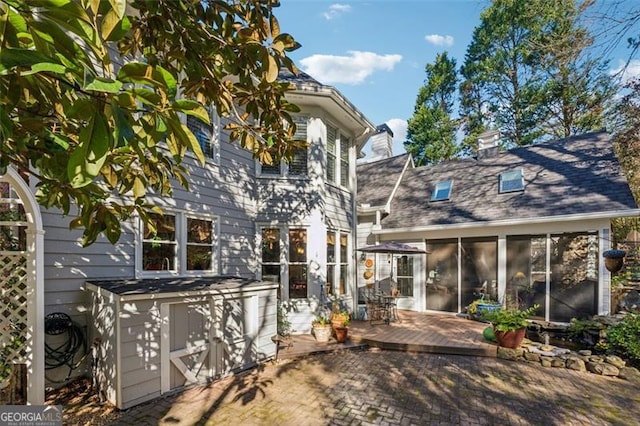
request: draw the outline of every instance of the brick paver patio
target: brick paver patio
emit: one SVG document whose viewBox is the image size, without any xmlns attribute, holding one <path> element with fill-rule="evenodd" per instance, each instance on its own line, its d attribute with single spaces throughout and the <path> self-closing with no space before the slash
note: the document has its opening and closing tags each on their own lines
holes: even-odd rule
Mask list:
<svg viewBox="0 0 640 426">
<path fill-rule="evenodd" d="M 268 363 L 254 370 L 204 386 L 199 386 L 111 415 L 104 419 L 100 417 L 100 407 L 92 407 L 94 424 L 151 425 L 367 425 L 371 424 L 394 425 L 640 425 L 640 383 L 557 368 L 547 368 L 503 360 L 490 356 L 477 356 L 383 350 L 378 348 L 362 349 L 339 349 L 336 345 L 326 346 L 334 351 Z M 400 324 L 376 326 L 369 333 L 369 338 L 380 338 L 394 329 L 403 330 L 407 339 L 415 338 L 412 333 L 421 331 L 432 336 L 422 348 L 439 348 L 432 344 L 434 339 L 446 344 L 446 337 L 432 334 L 423 323 L 436 324 L 436 319 L 423 317 L 411 322 L 406 316 Z M 481 328 L 485 325 L 450 317 L 442 321 L 459 321 L 451 324 L 461 335 L 450 339 L 471 339 L 468 347 L 474 347 L 472 333 L 466 336 L 463 329 L 468 326 Z M 74 411 L 90 407 L 65 407 L 65 423 L 74 424 Z M 311 340 L 294 341 L 294 348 L 315 352 Z"/>
</svg>

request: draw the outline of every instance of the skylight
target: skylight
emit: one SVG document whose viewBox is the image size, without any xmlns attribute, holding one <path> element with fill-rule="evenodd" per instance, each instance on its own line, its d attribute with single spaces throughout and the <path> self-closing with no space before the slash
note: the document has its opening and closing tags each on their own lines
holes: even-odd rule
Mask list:
<svg viewBox="0 0 640 426">
<path fill-rule="evenodd" d="M 452 180 L 443 180 L 445 181 L 440 181 L 436 183 L 434 190 L 432 194 L 431 201 L 435 201 L 448 200 L 450 197 L 452 185 Z"/>
<path fill-rule="evenodd" d="M 516 170 L 512 170 L 500 173 L 499 184 L 499 192 L 502 193 L 522 191 L 524 190 L 524 181 L 523 176 L 522 169 L 518 169 Z"/>
</svg>

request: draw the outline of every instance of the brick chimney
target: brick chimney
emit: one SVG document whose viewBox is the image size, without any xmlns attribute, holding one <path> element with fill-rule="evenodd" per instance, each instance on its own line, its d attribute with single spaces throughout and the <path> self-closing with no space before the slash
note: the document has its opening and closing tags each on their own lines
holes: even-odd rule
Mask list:
<svg viewBox="0 0 640 426">
<path fill-rule="evenodd" d="M 483 133 L 478 136 L 477 159 L 482 159 L 495 157 L 499 154 L 500 146 L 500 132 L 495 130 L 490 130 Z"/>
<path fill-rule="evenodd" d="M 372 156 L 371 160 L 377 160 L 389 158 L 393 155 L 392 148 L 393 132 L 385 123 L 377 126 L 375 134 L 370 138 L 371 142 Z"/>
</svg>

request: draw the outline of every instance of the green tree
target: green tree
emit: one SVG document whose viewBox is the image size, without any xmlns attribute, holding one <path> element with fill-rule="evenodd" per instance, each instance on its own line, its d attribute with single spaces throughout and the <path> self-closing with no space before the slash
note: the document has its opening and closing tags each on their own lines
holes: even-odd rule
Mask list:
<svg viewBox="0 0 640 426">
<path fill-rule="evenodd" d="M 604 122 L 604 116 L 615 89 L 606 71 L 608 63 L 588 57 L 587 52 L 593 41 L 587 29 L 579 21 L 592 1 L 561 0 L 552 2 L 541 0 L 523 2 L 514 0 L 496 0 L 481 14 L 481 23 L 474 31 L 472 42 L 468 47 L 461 71 L 463 81 L 460 86 L 461 108 L 464 124 L 466 149 L 474 145 L 478 135 L 488 128 L 500 130 L 506 145 L 527 145 L 550 137 L 564 137 L 600 128 Z"/>
<path fill-rule="evenodd" d="M 420 88 L 417 98 L 413 116 L 408 121 L 407 140 L 404 144 L 406 151 L 411 153 L 417 165 L 436 163 L 443 160 L 448 160 L 456 156 L 459 150 L 456 140 L 457 120 L 452 118 L 454 99 L 457 83 L 456 61 L 445 52 L 437 55 L 436 59 L 433 64 L 427 64 L 425 70 L 427 77 L 424 85 Z"/>
<path fill-rule="evenodd" d="M 279 2 L 275 0 L 245 0 L 229 1 L 193 0 L 0 0 L 0 171 L 10 165 L 37 179 L 39 203 L 48 208 L 54 207 L 73 217 L 69 226 L 83 228 L 84 244 L 91 244 L 101 232 L 113 243 L 119 239 L 122 222 L 136 212 L 145 220 L 154 209 L 145 202 L 147 193 L 171 196 L 174 181 L 186 187 L 188 170 L 183 162 L 186 152 L 191 150 L 200 161 L 205 161 L 200 146 L 181 118 L 187 114 L 209 123 L 205 105 L 214 104 L 219 115 L 230 118 L 228 127 L 232 141 L 237 141 L 263 161 L 290 156 L 299 143 L 291 141 L 295 128 L 289 113 L 299 109 L 283 99 L 289 85 L 276 81 L 281 66 L 298 72 L 286 53 L 300 46 L 289 34 L 282 33 L 273 11 Z"/>
<path fill-rule="evenodd" d="M 640 80 L 636 79 L 629 81 L 625 87 L 627 91 L 617 104 L 615 109 L 616 125 L 616 130 L 614 137 L 616 152 L 635 198 L 636 202 L 640 202 Z"/>
<path fill-rule="evenodd" d="M 536 60 L 536 53 L 531 44 L 531 40 L 538 37 L 543 27 L 545 16 L 545 2 L 540 0 L 525 1 L 509 0 L 496 0 L 482 12 L 480 25 L 474 29 L 472 40 L 467 50 L 461 72 L 463 80 L 460 90 L 461 94 L 461 114 L 464 118 L 465 145 L 469 147 L 474 146 L 478 135 L 488 128 L 493 127 L 500 130 L 504 141 L 510 145 L 526 145 L 536 140 L 540 135 L 540 131 L 536 127 L 540 113 L 539 102 L 542 97 L 543 79 Z"/>
<path fill-rule="evenodd" d="M 609 73 L 609 62 L 591 57 L 589 49 L 593 44 L 593 38 L 588 30 L 580 21 L 587 9 L 593 5 L 593 1 L 578 3 L 570 0 L 555 3 L 554 18 L 549 22 L 548 29 L 537 42 L 535 46 L 539 51 L 539 56 L 548 79 L 546 95 L 547 100 L 540 105 L 547 111 L 544 115 L 546 124 L 545 132 L 556 139 L 599 129 L 605 126 L 605 113 L 610 110 L 617 88 Z"/>
</svg>

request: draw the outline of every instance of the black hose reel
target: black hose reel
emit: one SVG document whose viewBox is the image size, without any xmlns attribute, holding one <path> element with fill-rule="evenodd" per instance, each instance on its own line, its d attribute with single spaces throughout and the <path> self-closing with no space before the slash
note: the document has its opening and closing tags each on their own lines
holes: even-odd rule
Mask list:
<svg viewBox="0 0 640 426">
<path fill-rule="evenodd" d="M 66 313 L 57 312 L 49 314 L 45 316 L 45 333 L 50 336 L 60 336 L 64 335 L 64 339 L 60 338 L 55 340 L 61 342 L 56 346 L 50 345 L 45 341 L 45 369 L 52 369 L 64 366 L 69 368 L 67 379 L 71 376 L 72 371 L 77 368 L 82 363 L 87 352 L 87 348 L 85 336 L 82 329 L 76 324 L 71 319 Z M 82 349 L 82 356 L 80 360 L 76 362 L 75 359 L 80 349 Z"/>
</svg>

